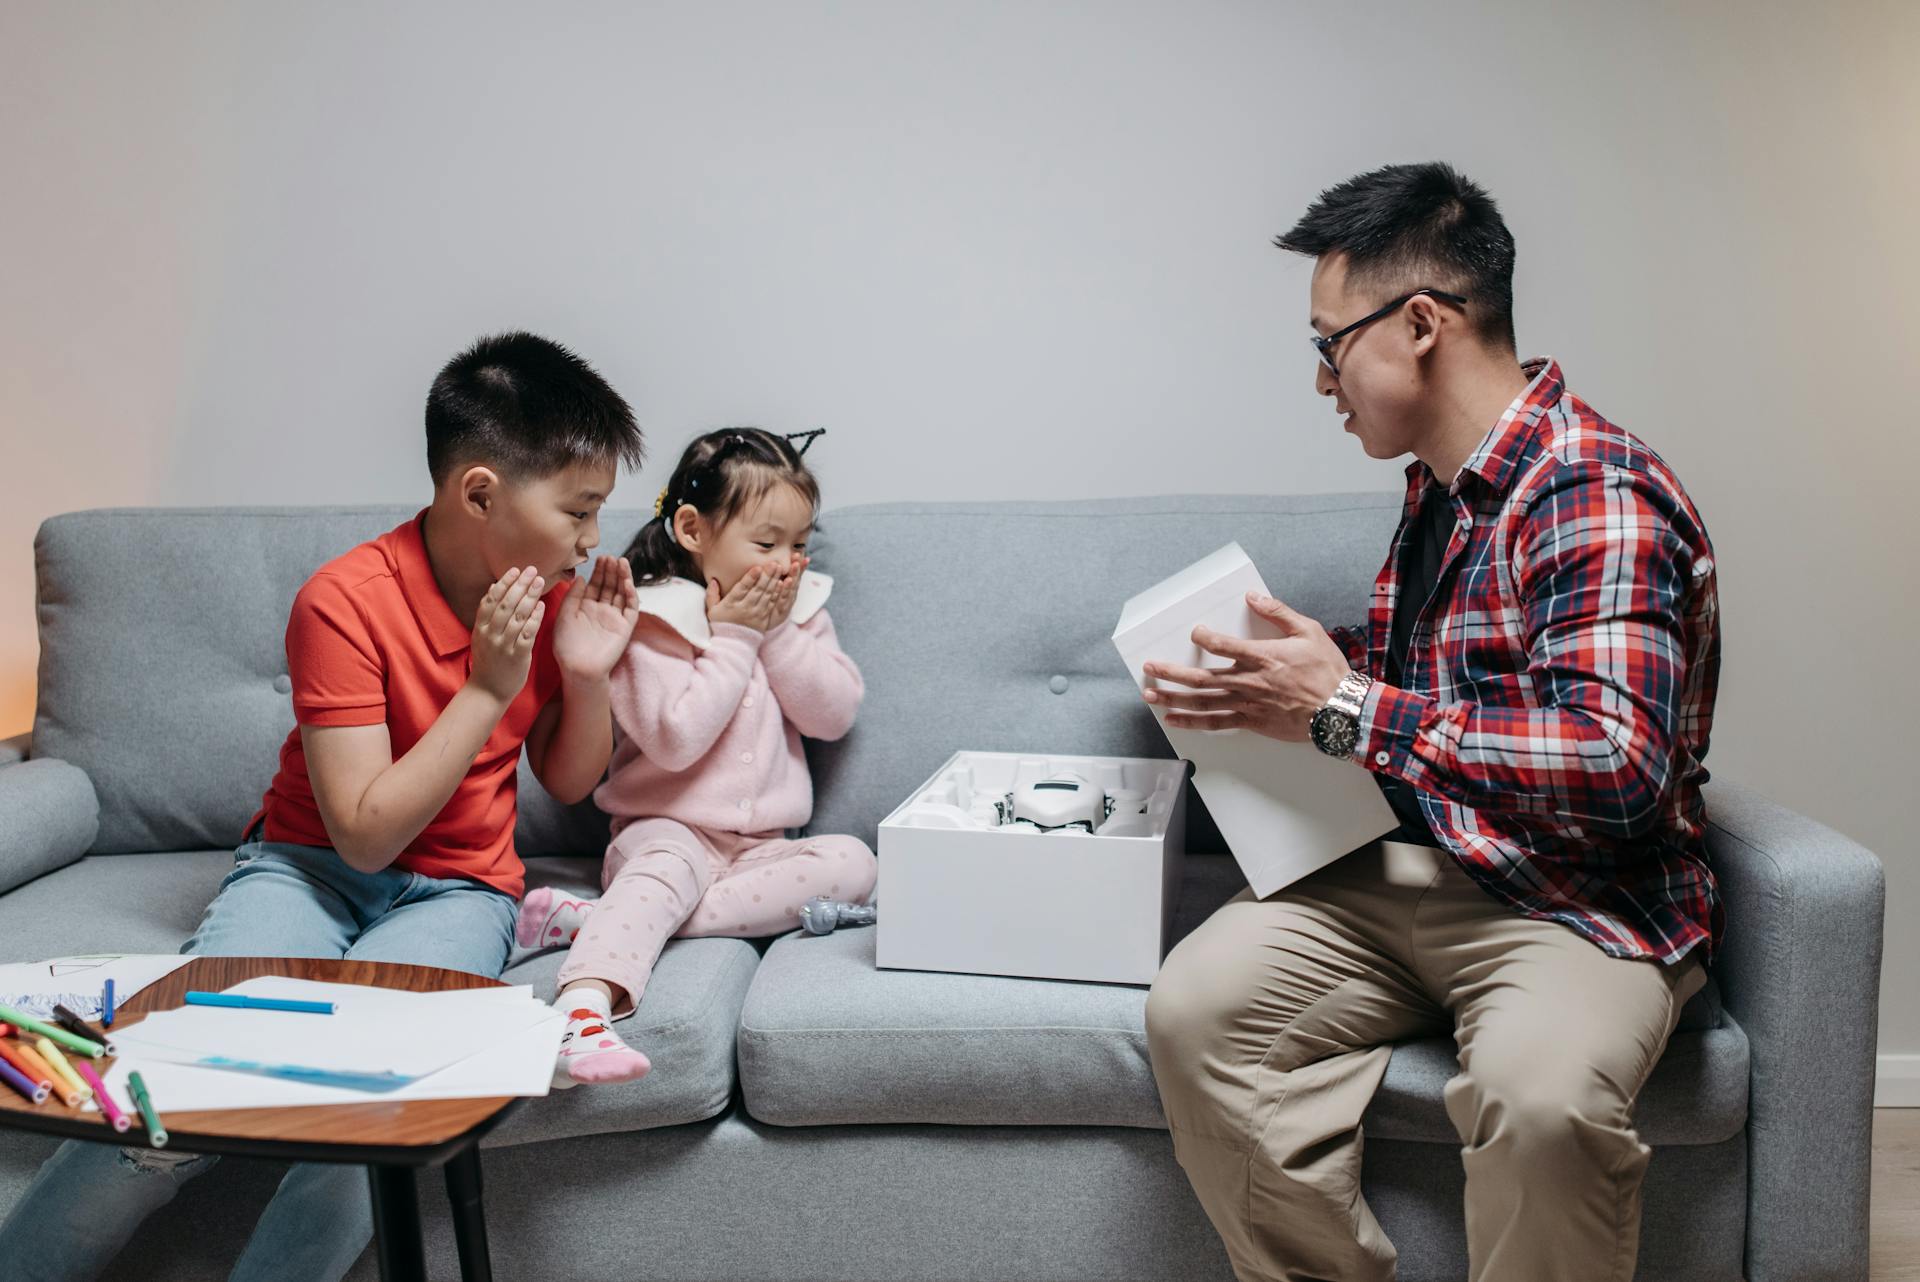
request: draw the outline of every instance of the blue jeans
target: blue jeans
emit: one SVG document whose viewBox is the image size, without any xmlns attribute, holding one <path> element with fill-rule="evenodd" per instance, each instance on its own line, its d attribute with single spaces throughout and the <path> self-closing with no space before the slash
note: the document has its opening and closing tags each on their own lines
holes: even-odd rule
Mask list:
<svg viewBox="0 0 1920 1282">
<path fill-rule="evenodd" d="M 514 932 L 516 902 L 504 893 L 471 881 L 433 878 L 392 869 L 370 874 L 353 871 L 332 849 L 250 841 L 237 850 L 235 864 L 183 952 L 209 956 L 265 956 L 357 959 L 430 965 L 497 978 L 506 963 Z M 210 1168 L 218 1158 L 69 1140 L 48 1160 L 0 1228 L 0 1261 L 19 1282 L 78 1282 L 98 1276 L 149 1214 L 173 1199 L 181 1184 Z M 338 1164 L 296 1164 L 287 1173 L 230 1276 L 233 1282 L 338 1282 L 365 1248 L 373 1232 L 365 1168 Z"/>
</svg>

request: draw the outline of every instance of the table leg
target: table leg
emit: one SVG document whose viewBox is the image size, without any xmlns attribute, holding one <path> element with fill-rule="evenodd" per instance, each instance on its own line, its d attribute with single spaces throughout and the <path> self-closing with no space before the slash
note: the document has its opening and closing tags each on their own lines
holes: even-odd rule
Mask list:
<svg viewBox="0 0 1920 1282">
<path fill-rule="evenodd" d="M 375 1244 L 382 1282 L 426 1282 L 423 1237 L 413 1169 L 409 1167 L 377 1165 L 368 1166 L 375 1232 Z"/>
<path fill-rule="evenodd" d="M 452 1211 L 453 1228 L 460 1261 L 463 1282 L 492 1282 L 492 1277 L 484 1210 L 481 1163 L 479 1145 L 473 1144 L 448 1161 L 445 1168 L 445 1178 Z"/>
</svg>

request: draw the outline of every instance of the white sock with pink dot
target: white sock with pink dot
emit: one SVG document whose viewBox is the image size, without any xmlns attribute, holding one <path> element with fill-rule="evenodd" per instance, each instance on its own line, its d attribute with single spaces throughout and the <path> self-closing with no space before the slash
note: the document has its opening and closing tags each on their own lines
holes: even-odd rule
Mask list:
<svg viewBox="0 0 1920 1282">
<path fill-rule="evenodd" d="M 516 923 L 516 943 L 523 948 L 551 948 L 569 946 L 596 905 L 595 901 L 564 895 L 549 887 L 539 887 L 527 892 L 521 904 Z"/>
<path fill-rule="evenodd" d="M 559 1050 L 552 1084 L 563 1089 L 581 1083 L 608 1083 L 638 1080 L 651 1069 L 647 1056 L 627 1046 L 613 1029 L 609 999 L 595 989 L 583 987 L 559 995 L 553 1005 L 567 1014 L 568 1022 Z"/>
</svg>

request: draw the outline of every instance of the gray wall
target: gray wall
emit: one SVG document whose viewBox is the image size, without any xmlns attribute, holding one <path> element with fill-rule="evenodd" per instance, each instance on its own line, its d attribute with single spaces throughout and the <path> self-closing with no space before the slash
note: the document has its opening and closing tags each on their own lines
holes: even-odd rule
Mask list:
<svg viewBox="0 0 1920 1282">
<path fill-rule="evenodd" d="M 1907 226 L 1920 191 L 1915 6 L 1903 4 L 1044 4 L 94 5 L 6 0 L 0 6 L 0 353 L 0 734 L 26 725 L 32 701 L 31 532 L 48 513 L 92 505 L 402 500 L 422 496 L 418 408 L 435 365 L 478 330 L 526 325 L 572 342 L 629 393 L 652 430 L 654 462 L 616 501 L 647 503 L 687 433 L 731 421 L 833 428 L 816 454 L 829 500 L 1398 488 L 1399 467 L 1366 460 L 1311 390 L 1304 266 L 1266 245 L 1322 186 L 1379 163 L 1444 156 L 1493 188 L 1518 236 L 1521 346 L 1562 357 L 1575 389 L 1666 453 L 1693 490 L 1721 551 L 1728 661 L 1712 764 L 1858 837 L 1888 858 L 1892 897 L 1884 1044 L 1896 1072 L 1920 1066 L 1920 1003 L 1913 994 L 1920 885 L 1903 822 L 1920 694 L 1909 653 L 1917 610 L 1907 501 L 1920 459 L 1912 397 L 1920 257 Z"/>
</svg>

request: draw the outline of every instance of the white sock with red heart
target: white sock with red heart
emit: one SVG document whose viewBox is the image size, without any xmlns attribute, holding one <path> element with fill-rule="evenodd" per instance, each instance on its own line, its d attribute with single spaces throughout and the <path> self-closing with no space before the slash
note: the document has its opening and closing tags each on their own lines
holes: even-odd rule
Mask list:
<svg viewBox="0 0 1920 1282">
<path fill-rule="evenodd" d="M 651 1069 L 649 1058 L 627 1046 L 613 1029 L 609 998 L 593 988 L 583 986 L 559 995 L 554 1005 L 565 1012 L 569 1020 L 559 1050 L 553 1080 L 556 1087 L 564 1088 L 583 1083 L 607 1083 L 637 1080 Z"/>
<path fill-rule="evenodd" d="M 523 948 L 555 948 L 569 945 L 596 905 L 595 901 L 565 895 L 549 887 L 539 887 L 527 892 L 520 907 L 516 923 L 516 943 Z"/>
</svg>

